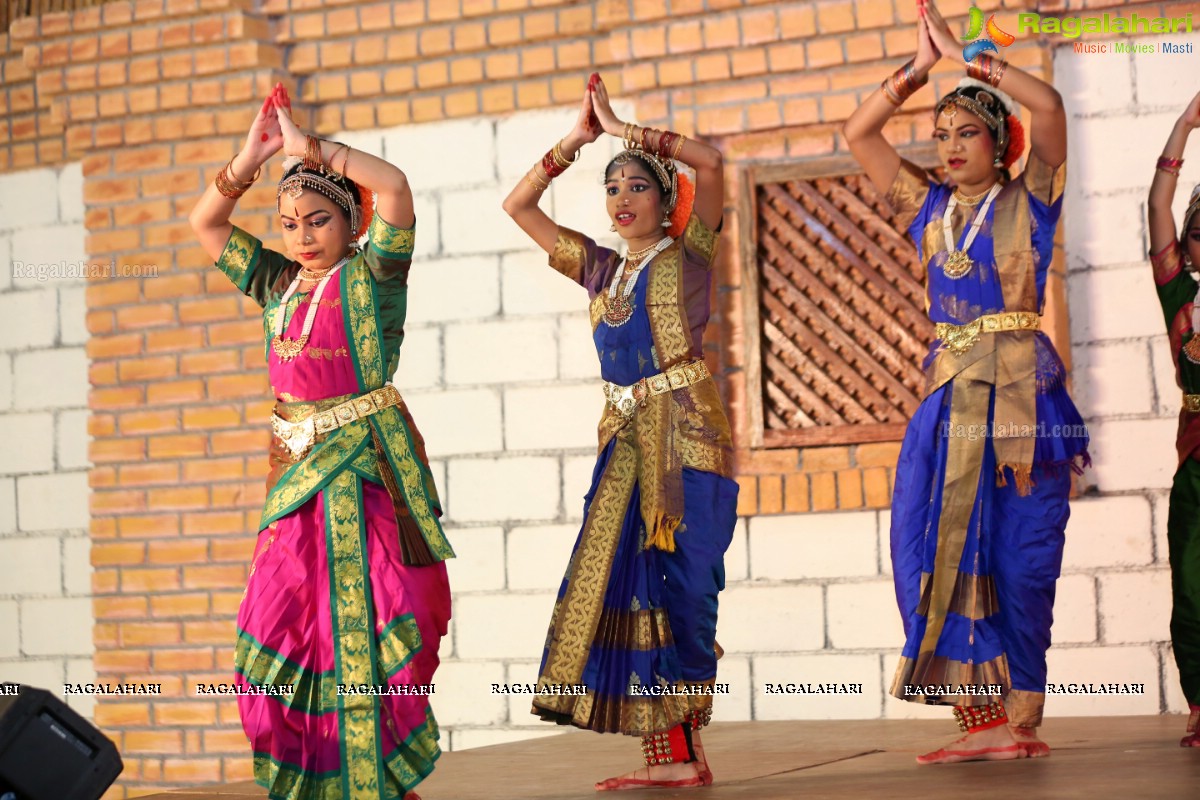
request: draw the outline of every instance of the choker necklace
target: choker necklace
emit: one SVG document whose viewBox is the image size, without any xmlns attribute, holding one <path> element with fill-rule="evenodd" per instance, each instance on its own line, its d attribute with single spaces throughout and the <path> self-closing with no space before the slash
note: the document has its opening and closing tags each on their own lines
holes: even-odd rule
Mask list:
<svg viewBox="0 0 1200 800">
<path fill-rule="evenodd" d="M 974 262 L 967 253 L 977 236 L 995 197 L 999 194 L 1002 187 L 997 182 L 987 191 L 985 200 L 977 211 L 961 248 L 955 247 L 952 225 L 952 216 L 958 202 L 957 192 L 949 199 L 943 218 L 943 229 L 945 244 L 948 256 L 943 268 L 946 277 L 955 280 L 964 277 L 973 269 Z"/>
<path fill-rule="evenodd" d="M 615 271 L 609 288 L 608 299 L 602 319 L 611 327 L 619 327 L 627 323 L 633 314 L 633 306 L 629 299 L 635 287 L 638 276 L 650 263 L 657 254 L 674 242 L 671 237 L 667 236 L 648 248 L 628 254 L 624 260 L 626 264 L 632 258 L 642 259 L 630 275 L 623 292 L 618 296 L 619 284 L 625 268 L 620 265 Z"/>
<path fill-rule="evenodd" d="M 295 340 L 283 337 L 287 304 L 298 288 L 302 280 L 311 280 L 303 277 L 303 268 L 297 275 L 280 301 L 275 321 L 271 347 L 282 362 L 289 362 L 301 353 L 308 342 L 323 292 L 328 282 L 349 259 L 344 258 L 333 267 L 322 274 L 310 302 L 303 325 L 301 337 Z"/>
<path fill-rule="evenodd" d="M 987 190 L 975 195 L 969 196 L 963 193 L 959 187 L 956 187 L 953 192 L 954 198 L 960 203 L 964 205 L 975 205 L 981 200 L 985 198 L 991 190 L 991 187 Z"/>
<path fill-rule="evenodd" d="M 329 270 L 319 271 L 312 270 L 307 267 L 302 267 L 297 275 L 301 280 L 306 281 L 315 282 L 320 280 L 329 273 Z"/>
<path fill-rule="evenodd" d="M 662 244 L 662 240 L 660 240 L 647 247 L 640 250 L 627 252 L 625 259 L 627 263 L 632 262 L 638 262 L 657 248 Z"/>
</svg>

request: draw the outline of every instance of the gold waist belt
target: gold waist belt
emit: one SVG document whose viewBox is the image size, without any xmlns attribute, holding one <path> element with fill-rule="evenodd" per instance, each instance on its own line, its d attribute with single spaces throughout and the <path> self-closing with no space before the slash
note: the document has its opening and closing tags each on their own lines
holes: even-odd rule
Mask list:
<svg viewBox="0 0 1200 800">
<path fill-rule="evenodd" d="M 369 416 L 383 409 L 402 404 L 401 394 L 393 385 L 388 384 L 380 388 L 343 402 L 328 409 L 314 413 L 302 420 L 290 421 L 281 418 L 277 413 L 272 415 L 272 426 L 274 434 L 286 447 L 294 462 L 302 459 L 311 449 L 317 437 L 350 423 Z"/>
<path fill-rule="evenodd" d="M 631 418 L 638 407 L 647 397 L 686 387 L 712 377 L 704 360 L 696 360 L 672 367 L 663 372 L 640 380 L 631 386 L 622 386 L 609 382 L 604 382 L 603 391 L 608 402 L 618 413 L 627 418 Z"/>
<path fill-rule="evenodd" d="M 1185 394 L 1183 396 L 1183 409 L 1188 412 L 1193 413 L 1200 413 L 1200 394 Z"/>
<path fill-rule="evenodd" d="M 935 328 L 936 337 L 941 340 L 946 348 L 958 355 L 962 355 L 969 351 L 979 339 L 981 334 L 1020 330 L 1037 330 L 1040 326 L 1040 318 L 1036 312 L 1005 312 L 985 315 L 969 323 L 958 325 L 950 323 L 936 323 Z"/>
</svg>

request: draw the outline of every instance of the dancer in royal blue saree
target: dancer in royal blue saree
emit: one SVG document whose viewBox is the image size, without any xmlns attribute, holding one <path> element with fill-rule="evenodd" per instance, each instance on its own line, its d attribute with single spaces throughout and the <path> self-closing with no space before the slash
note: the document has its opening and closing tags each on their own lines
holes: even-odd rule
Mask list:
<svg viewBox="0 0 1200 800">
<path fill-rule="evenodd" d="M 719 395 L 702 356 L 702 338 L 709 315 L 713 260 L 724 203 L 722 161 L 718 151 L 672 132 L 646 129 L 621 121 L 613 114 L 603 82 L 592 76 L 575 127 L 520 182 L 505 201 L 505 210 L 550 256 L 550 266 L 586 288 L 607 403 L 599 427 L 599 454 L 585 505 L 585 519 L 556 602 L 539 675 L 539 689 L 547 691 L 534 702 L 535 715 L 590 730 L 640 735 L 646 767 L 598 783 L 596 789 L 702 786 L 712 781 L 698 733 L 710 715 L 717 661 L 715 634 L 718 593 L 724 586 L 723 558 L 736 521 L 737 484 L 732 480 L 731 436 Z M 626 149 L 607 166 L 604 185 L 609 216 L 628 249 L 624 256 L 556 223 L 537 207 L 543 192 L 602 131 L 624 138 Z M 677 168 L 677 161 L 695 170 L 694 204 L 690 184 Z"/>
<path fill-rule="evenodd" d="M 1064 367 L 1049 339 L 1038 330 L 1065 177 L 1066 115 L 1054 88 L 1001 60 L 983 55 L 966 65 L 969 77 L 936 104 L 934 138 L 949 182 L 940 182 L 899 156 L 882 134 L 884 124 L 924 82 L 939 57 L 961 59 L 961 48 L 931 0 L 918 3 L 918 55 L 885 82 L 849 119 L 844 129 L 852 151 L 875 186 L 886 191 L 927 271 L 928 312 L 938 335 L 925 362 L 927 391 L 907 430 L 898 463 L 892 509 L 891 551 L 896 591 L 907 639 L 891 693 L 908 701 L 954 706 L 964 738 L 917 759 L 920 764 L 1046 756 L 1050 749 L 1035 735 L 1042 718 L 1055 586 L 1061 565 L 1072 470 L 1087 461 L 1087 433 L 1066 389 Z M 1008 170 L 1022 154 L 1024 134 L 1014 113 L 1013 97 L 1032 112 L 1031 147 L 1024 172 L 1009 181 Z"/>
</svg>

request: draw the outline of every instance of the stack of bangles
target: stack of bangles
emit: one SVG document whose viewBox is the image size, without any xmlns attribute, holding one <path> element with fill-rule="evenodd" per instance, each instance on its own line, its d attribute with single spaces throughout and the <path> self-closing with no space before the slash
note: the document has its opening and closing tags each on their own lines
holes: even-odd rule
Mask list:
<svg viewBox="0 0 1200 800">
<path fill-rule="evenodd" d="M 572 159 L 567 159 L 562 150 L 562 140 L 559 140 L 543 157 L 540 164 L 546 176 L 544 180 L 539 176 L 535 165 L 527 176 L 527 181 L 535 192 L 541 193 L 549 188 L 550 181 L 559 176 L 578 159 L 579 155 L 577 151 Z"/>
<path fill-rule="evenodd" d="M 336 142 L 334 144 L 339 145 L 334 151 L 327 164 L 322 157 L 321 139 L 309 134 L 306 138 L 306 145 L 303 163 L 304 169 L 325 174 L 330 174 L 338 178 L 344 177 L 349 160 L 351 148 L 347 145 Z M 345 150 L 341 171 L 336 170 L 333 165 L 337 155 Z"/>
<path fill-rule="evenodd" d="M 625 149 L 630 150 L 638 149 L 653 154 L 661 159 L 667 159 L 678 160 L 682 148 L 687 138 L 686 135 L 650 128 L 642 128 L 639 136 L 635 138 L 634 133 L 638 128 L 632 123 L 626 123 L 622 139 Z"/>
<path fill-rule="evenodd" d="M 892 75 L 885 79 L 881 85 L 884 96 L 894 105 L 898 107 L 918 90 L 928 82 L 928 76 L 918 78 L 913 61 L 910 60 Z"/>
<path fill-rule="evenodd" d="M 1165 156 L 1160 156 L 1157 162 L 1156 169 L 1165 173 L 1178 177 L 1180 174 L 1180 168 L 1183 163 L 1183 159 L 1172 158 Z"/>
<path fill-rule="evenodd" d="M 1006 61 L 994 58 L 986 54 L 982 54 L 966 65 L 968 77 L 988 83 L 993 87 L 997 87 L 1004 75 L 1008 66 Z"/>
<path fill-rule="evenodd" d="M 232 169 L 232 158 L 229 163 L 217 173 L 215 180 L 215 186 L 222 195 L 231 199 L 238 199 L 246 192 L 259 177 L 261 172 L 261 166 L 249 181 L 242 181 L 235 176 Z"/>
</svg>

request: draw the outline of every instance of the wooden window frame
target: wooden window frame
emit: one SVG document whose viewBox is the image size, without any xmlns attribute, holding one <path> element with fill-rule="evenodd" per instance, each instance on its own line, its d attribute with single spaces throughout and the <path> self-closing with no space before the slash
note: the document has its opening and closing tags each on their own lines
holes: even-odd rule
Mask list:
<svg viewBox="0 0 1200 800">
<path fill-rule="evenodd" d="M 742 267 L 741 283 L 744 327 L 745 384 L 747 401 L 748 443 L 751 449 L 766 449 L 902 441 L 908 423 L 874 423 L 819 426 L 803 430 L 767 430 L 765 426 L 762 357 L 762 321 L 760 313 L 761 271 L 758 258 L 759 234 L 757 199 L 759 186 L 791 180 L 810 180 L 864 174 L 858 162 L 847 156 L 819 156 L 797 161 L 746 165 L 739 170 L 738 219 L 746 220 L 739 243 L 739 255 Z M 935 145 L 929 143 L 900 148 L 901 157 L 927 169 L 940 167 Z"/>
</svg>

